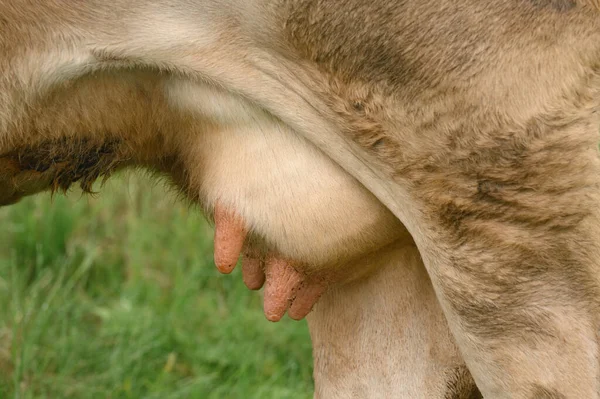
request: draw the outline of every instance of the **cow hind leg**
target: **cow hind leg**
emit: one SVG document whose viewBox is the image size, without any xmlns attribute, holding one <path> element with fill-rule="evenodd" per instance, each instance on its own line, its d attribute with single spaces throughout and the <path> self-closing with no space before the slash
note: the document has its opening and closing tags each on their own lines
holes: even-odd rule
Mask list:
<svg viewBox="0 0 600 399">
<path fill-rule="evenodd" d="M 481 396 L 457 349 L 418 252 L 412 240 L 408 238 L 400 240 L 384 249 L 368 255 L 354 262 L 376 271 L 368 277 L 343 285 L 330 288 L 319 301 L 308 319 L 313 346 L 315 389 L 315 398 L 380 398 L 475 399 Z"/>
<path fill-rule="evenodd" d="M 598 398 L 600 394 L 600 305 L 600 223 L 598 209 L 600 194 L 600 164 L 598 154 L 598 122 L 595 117 L 565 120 L 555 119 L 542 121 L 517 135 L 497 134 L 481 140 L 476 152 L 450 154 L 448 164 L 430 167 L 416 180 L 415 193 L 426 210 L 421 221 L 424 234 L 416 239 L 440 301 L 464 358 L 485 398 Z"/>
</svg>

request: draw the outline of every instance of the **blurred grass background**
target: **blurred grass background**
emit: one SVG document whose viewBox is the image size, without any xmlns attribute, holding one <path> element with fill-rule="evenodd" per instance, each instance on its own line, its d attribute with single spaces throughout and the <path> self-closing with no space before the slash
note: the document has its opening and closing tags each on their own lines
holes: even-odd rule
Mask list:
<svg viewBox="0 0 600 399">
<path fill-rule="evenodd" d="M 180 398 L 311 398 L 313 389 L 311 351 L 306 323 L 285 319 L 275 325 L 263 318 L 261 294 L 245 289 L 238 269 L 230 276 L 218 275 L 212 260 L 212 230 L 197 210 L 178 200 L 153 179 L 137 175 L 122 175 L 107 182 L 96 199 L 73 191 L 68 196 L 43 194 L 0 209 L 1 236 L 0 241 L 0 398 L 155 398 L 159 399 Z"/>
</svg>

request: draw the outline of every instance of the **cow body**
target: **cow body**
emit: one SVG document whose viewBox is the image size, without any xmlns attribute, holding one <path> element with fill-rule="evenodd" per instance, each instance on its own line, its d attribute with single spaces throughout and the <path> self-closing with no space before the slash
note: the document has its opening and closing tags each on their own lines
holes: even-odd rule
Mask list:
<svg viewBox="0 0 600 399">
<path fill-rule="evenodd" d="M 418 248 L 447 322 L 471 373 L 485 398 L 592 398 L 600 396 L 600 222 L 597 207 L 600 194 L 600 164 L 598 156 L 598 112 L 600 92 L 600 7 L 596 0 L 533 1 L 525 0 L 475 1 L 362 1 L 286 0 L 272 2 L 247 0 L 102 2 L 84 1 L 72 4 L 57 0 L 41 4 L 32 1 L 0 2 L 1 30 L 0 153 L 48 147 L 48 138 L 64 138 L 58 129 L 42 134 L 39 129 L 27 129 L 36 108 L 56 88 L 99 70 L 145 69 L 152 74 L 161 71 L 221 90 L 244 107 L 266 113 L 267 129 L 280 129 L 302 136 L 359 181 L 406 227 Z M 65 180 L 15 179 L 23 170 L 13 157 L 4 163 L 14 187 L 4 202 L 48 186 L 66 186 Z M 195 197 L 197 190 L 186 168 L 166 156 L 156 163 Z M 346 270 L 333 262 L 297 264 L 302 273 L 312 276 L 342 269 L 353 275 L 350 261 Z M 116 157 L 138 162 L 143 150 L 127 144 L 122 153 L 135 149 L 132 156 Z M 281 234 L 256 230 L 256 234 L 277 239 Z M 150 133 L 148 141 L 138 139 L 144 149 L 158 135 Z M 60 176 L 79 176 L 81 171 L 71 168 Z M 66 138 L 74 143 L 86 133 L 79 132 Z M 269 230 L 270 224 L 259 225 L 260 214 L 251 225 Z M 36 173 L 46 174 L 51 167 L 33 168 Z M 119 152 L 113 144 L 101 154 Z M 89 141 L 79 142 L 78 148 L 89 149 Z M 108 168 L 92 169 L 91 178 Z M 200 114 L 211 107 L 198 103 Z M 114 158 L 99 165 L 116 166 Z M 349 229 L 345 244 L 355 232 Z"/>
</svg>

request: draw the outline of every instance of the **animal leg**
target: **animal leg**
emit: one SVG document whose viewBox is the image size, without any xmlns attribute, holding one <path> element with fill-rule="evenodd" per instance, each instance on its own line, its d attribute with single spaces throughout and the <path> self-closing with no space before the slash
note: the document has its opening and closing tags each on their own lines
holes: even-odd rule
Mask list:
<svg viewBox="0 0 600 399">
<path fill-rule="evenodd" d="M 458 351 L 417 250 L 410 238 L 406 240 L 400 240 L 384 249 L 363 257 L 355 262 L 363 267 L 373 268 L 374 272 L 367 277 L 347 284 L 331 287 L 324 295 L 307 318 L 313 343 L 315 398 L 339 399 L 346 398 L 470 399 L 482 398 Z"/>
</svg>

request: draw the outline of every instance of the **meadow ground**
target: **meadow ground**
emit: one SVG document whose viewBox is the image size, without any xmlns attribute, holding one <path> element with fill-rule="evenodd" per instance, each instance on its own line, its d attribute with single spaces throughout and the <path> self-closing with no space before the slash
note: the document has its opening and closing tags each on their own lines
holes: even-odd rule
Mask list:
<svg viewBox="0 0 600 399">
<path fill-rule="evenodd" d="M 218 275 L 212 260 L 212 230 L 200 213 L 143 176 L 124 175 L 107 182 L 96 199 L 73 191 L 68 196 L 44 194 L 0 210 L 0 398 L 82 398 L 149 398 L 164 399 L 187 398 L 227 398 L 260 399 L 310 398 L 312 390 L 310 343 L 306 323 L 287 320 L 277 324 L 268 323 L 263 316 L 260 293 L 248 291 L 243 285 L 239 269 L 229 276 Z"/>
</svg>

